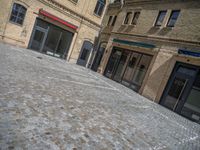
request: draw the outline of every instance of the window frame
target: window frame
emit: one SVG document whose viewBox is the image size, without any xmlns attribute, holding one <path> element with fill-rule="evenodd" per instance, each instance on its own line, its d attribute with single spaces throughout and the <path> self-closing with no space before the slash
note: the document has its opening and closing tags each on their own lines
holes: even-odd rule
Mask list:
<svg viewBox="0 0 200 150">
<path fill-rule="evenodd" d="M 161 27 L 165 19 L 167 12 L 167 10 L 160 10 L 158 13 L 156 20 L 154 24 L 155 27 Z M 165 13 L 162 21 L 161 24 L 158 24 L 159 19 L 161 15 L 161 13 L 165 12 L 163 13 Z"/>
<path fill-rule="evenodd" d="M 132 18 L 131 23 L 131 25 L 137 25 L 137 23 L 141 13 L 141 11 L 135 11 Z"/>
<path fill-rule="evenodd" d="M 129 25 L 131 17 L 132 13 L 133 14 L 130 10 L 128 13 L 127 11 L 125 18 L 123 22 L 124 25 Z M 130 16 L 130 17 L 127 21 L 128 16 L 129 14 Z"/>
<path fill-rule="evenodd" d="M 109 16 L 108 23 L 107 21 L 107 26 L 110 26 L 113 19 L 113 16 Z"/>
<path fill-rule="evenodd" d="M 19 3 L 13 3 L 9 19 L 9 22 L 20 26 L 24 26 L 23 25 L 26 15 L 27 11 L 27 7 L 26 7 L 23 5 Z M 22 17 L 18 16 L 21 14 L 24 16 Z M 18 10 L 14 7 L 17 7 L 18 6 L 19 7 Z M 16 18 L 14 19 L 16 20 L 12 20 L 12 17 Z M 16 11 L 16 15 L 15 16 L 14 11 Z M 19 21 L 20 20 L 23 22 L 19 23 Z M 25 12 L 22 12 L 23 11 Z"/>
<path fill-rule="evenodd" d="M 98 16 L 99 17 L 101 17 L 104 11 L 106 4 L 106 0 L 97 0 L 97 2 L 94 10 L 94 14 Z M 99 8 L 103 7 L 102 10 Z M 100 10 L 101 10 L 101 11 L 100 12 Z"/>
<path fill-rule="evenodd" d="M 175 10 L 172 10 L 169 18 L 166 26 L 168 27 L 172 27 L 170 28 L 174 27 L 179 17 L 181 10 L 179 9 Z M 173 13 L 176 13 L 174 12 L 178 12 L 178 14 L 175 21 L 173 25 L 169 25 L 169 24 L 171 20 L 172 18 L 173 20 L 172 16 L 173 18 Z"/>
<path fill-rule="evenodd" d="M 116 22 L 117 18 L 117 16 L 116 14 L 113 18 L 111 25 L 112 26 L 114 26 Z"/>
</svg>

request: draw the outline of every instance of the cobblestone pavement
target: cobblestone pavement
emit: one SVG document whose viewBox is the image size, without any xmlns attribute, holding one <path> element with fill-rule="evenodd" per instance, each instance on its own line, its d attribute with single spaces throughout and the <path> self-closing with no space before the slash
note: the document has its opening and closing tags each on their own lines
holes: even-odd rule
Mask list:
<svg viewBox="0 0 200 150">
<path fill-rule="evenodd" d="M 195 150 L 200 150 L 200 126 L 146 99 L 127 88 L 98 74 L 77 65 L 68 63 L 66 61 L 51 57 L 29 50 L 0 44 L 0 150 L 11 149 L 22 150 L 20 149 L 40 150 L 91 149 L 114 149 L 118 150 L 131 149 L 139 149 L 143 150 L 148 149 L 166 149 L 178 149 L 182 150 L 187 149 Z"/>
</svg>

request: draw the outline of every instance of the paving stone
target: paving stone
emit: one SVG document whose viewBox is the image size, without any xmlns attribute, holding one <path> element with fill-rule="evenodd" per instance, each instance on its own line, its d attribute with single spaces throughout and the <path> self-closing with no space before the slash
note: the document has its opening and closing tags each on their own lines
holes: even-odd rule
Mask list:
<svg viewBox="0 0 200 150">
<path fill-rule="evenodd" d="M 200 128 L 199 124 L 194 123 L 143 97 L 129 89 L 90 70 L 67 62 L 63 60 L 45 55 L 26 49 L 0 44 L 0 149 L 28 149 L 32 150 L 47 149 L 52 150 L 63 149 L 114 149 L 118 150 L 131 149 L 166 149 L 187 149 L 196 150 L 200 149 Z"/>
</svg>

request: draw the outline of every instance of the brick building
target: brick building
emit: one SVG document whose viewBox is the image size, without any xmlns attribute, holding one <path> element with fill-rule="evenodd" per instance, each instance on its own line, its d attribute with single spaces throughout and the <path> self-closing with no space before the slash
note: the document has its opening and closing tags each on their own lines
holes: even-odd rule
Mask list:
<svg viewBox="0 0 200 150">
<path fill-rule="evenodd" d="M 114 80 L 130 88 L 144 96 L 170 109 L 175 112 L 184 116 L 196 122 L 200 122 L 200 1 L 196 0 L 125 0 L 123 3 L 119 0 L 115 0 L 114 4 L 110 4 L 106 13 L 103 23 L 104 27 L 99 38 L 99 47 L 93 64 L 92 69 L 97 71 Z"/>
<path fill-rule="evenodd" d="M 1 8 L 0 13 L 0 40 L 4 42 L 9 43 L 31 49 L 54 56 L 69 60 L 69 61 L 77 63 L 83 66 L 89 65 L 89 62 L 93 45 L 96 37 L 97 37 L 100 29 L 102 20 L 108 1 L 104 0 L 46 0 L 1 0 L 0 3 Z"/>
</svg>

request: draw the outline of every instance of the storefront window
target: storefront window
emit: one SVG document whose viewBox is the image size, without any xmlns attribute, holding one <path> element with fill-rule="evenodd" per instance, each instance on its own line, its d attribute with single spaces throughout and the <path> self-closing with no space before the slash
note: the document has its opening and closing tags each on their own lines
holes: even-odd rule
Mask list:
<svg viewBox="0 0 200 150">
<path fill-rule="evenodd" d="M 139 91 L 140 88 L 144 79 L 149 66 L 151 62 L 152 56 L 135 52 L 124 50 L 122 53 L 119 51 L 114 51 L 109 60 L 105 74 L 108 77 L 114 80 L 122 83 L 122 84 L 131 88 L 135 91 Z M 121 53 L 119 54 L 118 54 L 119 52 Z"/>
</svg>

